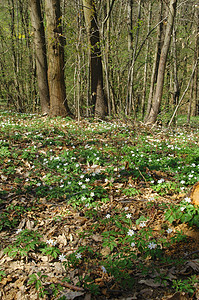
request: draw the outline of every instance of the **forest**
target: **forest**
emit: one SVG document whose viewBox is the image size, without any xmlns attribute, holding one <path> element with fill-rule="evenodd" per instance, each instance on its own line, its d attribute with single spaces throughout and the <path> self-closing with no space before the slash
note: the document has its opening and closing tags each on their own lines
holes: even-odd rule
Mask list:
<svg viewBox="0 0 199 300">
<path fill-rule="evenodd" d="M 0 220 L 0 299 L 5 300 L 137 300 L 173 300 L 199 300 L 199 95 L 198 91 L 199 29 L 199 5 L 198 0 L 0 0 Z"/>
<path fill-rule="evenodd" d="M 199 16 L 198 1 L 162 1 L 145 0 L 135 1 L 131 0 L 69 1 L 65 0 L 35 1 L 7 0 L 0 2 L 1 10 L 0 45 L 1 57 L 0 92 L 1 104 L 20 112 L 46 113 L 52 116 L 64 116 L 69 115 L 79 118 L 95 116 L 99 118 L 125 116 L 151 124 L 163 119 L 166 123 L 173 122 L 177 113 L 187 115 L 188 123 L 191 116 L 197 116 L 199 111 L 198 96 L 198 70 L 199 44 L 198 40 Z"/>
</svg>

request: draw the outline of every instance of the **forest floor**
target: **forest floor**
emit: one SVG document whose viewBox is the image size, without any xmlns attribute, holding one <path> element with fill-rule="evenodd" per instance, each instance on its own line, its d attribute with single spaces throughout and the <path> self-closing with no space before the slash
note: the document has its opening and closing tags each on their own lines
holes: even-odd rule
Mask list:
<svg viewBox="0 0 199 300">
<path fill-rule="evenodd" d="M 173 129 L 157 127 L 149 128 L 140 123 L 135 124 L 121 121 L 103 121 L 83 120 L 79 122 L 69 119 L 40 117 L 35 115 L 19 114 L 1 111 L 0 120 L 0 300 L 47 299 L 76 299 L 81 300 L 100 299 L 166 299 L 199 299 L 199 208 L 193 201 L 193 187 L 199 180 L 199 130 L 194 127 L 180 127 Z"/>
</svg>

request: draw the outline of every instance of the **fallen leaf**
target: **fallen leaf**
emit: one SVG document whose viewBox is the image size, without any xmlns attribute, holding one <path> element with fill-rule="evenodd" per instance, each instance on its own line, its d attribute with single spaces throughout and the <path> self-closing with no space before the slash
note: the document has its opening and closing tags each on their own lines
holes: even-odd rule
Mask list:
<svg viewBox="0 0 199 300">
<path fill-rule="evenodd" d="M 147 279 L 145 280 L 140 280 L 139 282 L 140 284 L 144 284 L 151 287 L 156 287 L 165 286 L 165 283 L 164 285 L 159 282 L 156 281 L 152 279 Z"/>
<path fill-rule="evenodd" d="M 80 292 L 74 291 L 76 292 L 70 291 L 68 292 L 62 293 L 61 297 L 65 296 L 67 300 L 72 300 L 76 298 L 84 295 L 86 293 L 84 292 Z"/>
<path fill-rule="evenodd" d="M 103 239 L 101 235 L 97 234 L 94 234 L 90 237 L 96 242 L 102 242 Z"/>
<path fill-rule="evenodd" d="M 198 272 L 199 270 L 199 260 L 197 259 L 193 260 L 192 260 L 185 263 L 185 267 L 181 271 L 182 274 L 186 272 L 187 272 L 188 267 L 189 268 L 193 269 L 193 270 Z"/>
<path fill-rule="evenodd" d="M 3 175 L 1 175 L 2 182 L 3 181 L 5 181 L 9 178 L 7 176 Z"/>
<path fill-rule="evenodd" d="M 7 277 L 2 279 L 0 282 L 2 285 L 6 285 L 8 282 L 12 281 L 12 278 L 9 274 Z"/>
<path fill-rule="evenodd" d="M 104 256 L 106 256 L 110 254 L 111 252 L 110 248 L 108 246 L 104 248 L 103 247 L 100 253 Z"/>
<path fill-rule="evenodd" d="M 167 300 L 185 300 L 190 299 L 187 293 L 183 292 L 176 292 L 175 294 L 166 298 L 163 299 Z"/>
</svg>

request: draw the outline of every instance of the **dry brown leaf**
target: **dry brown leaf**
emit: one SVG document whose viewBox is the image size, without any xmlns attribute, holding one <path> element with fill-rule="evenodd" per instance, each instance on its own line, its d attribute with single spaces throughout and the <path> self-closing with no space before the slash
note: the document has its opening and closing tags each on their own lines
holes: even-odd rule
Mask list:
<svg viewBox="0 0 199 300">
<path fill-rule="evenodd" d="M 144 288 L 146 289 L 142 289 L 139 293 L 143 298 L 144 299 L 150 299 L 153 293 L 153 290 L 149 288 Z"/>
<path fill-rule="evenodd" d="M 9 282 L 13 280 L 12 279 L 11 275 L 6 276 L 8 277 L 3 278 L 0 282 L 0 284 L 5 285 Z"/>
<path fill-rule="evenodd" d="M 192 260 L 187 262 L 186 263 L 183 269 L 180 273 L 182 273 L 182 274 L 186 272 L 187 272 L 188 267 L 189 268 L 193 269 L 193 270 L 198 272 L 199 270 L 199 261 L 198 259 L 194 259 L 196 260 Z"/>
<path fill-rule="evenodd" d="M 175 294 L 166 298 L 164 298 L 162 299 L 169 300 L 185 300 L 190 299 L 187 293 L 183 292 L 176 292 Z"/>
<path fill-rule="evenodd" d="M 24 282 L 27 278 L 28 277 L 23 277 L 25 276 L 21 277 L 14 282 L 14 284 L 15 288 L 19 288 L 19 289 L 24 286 Z"/>
<path fill-rule="evenodd" d="M 57 242 L 62 245 L 65 246 L 67 245 L 67 239 L 64 233 L 61 234 L 63 235 L 59 235 L 57 239 Z"/>
<path fill-rule="evenodd" d="M 159 282 L 156 281 L 152 279 L 148 279 L 144 280 L 145 279 L 139 281 L 140 284 L 144 284 L 151 287 L 156 287 L 165 286 L 165 282 L 164 285 Z"/>
<path fill-rule="evenodd" d="M 8 176 L 2 175 L 1 176 L 2 181 L 6 181 L 8 178 Z"/>
<path fill-rule="evenodd" d="M 101 249 L 100 254 L 101 252 L 102 256 L 106 256 L 110 254 L 111 252 L 110 248 L 108 246 L 106 247 Z"/>
<path fill-rule="evenodd" d="M 91 300 L 91 294 L 89 293 L 87 293 L 84 298 L 84 300 Z"/>
<path fill-rule="evenodd" d="M 99 234 L 94 234 L 90 237 L 96 242 L 102 242 L 103 239 L 101 235 Z"/>
<path fill-rule="evenodd" d="M 26 223 L 26 228 L 29 230 L 33 230 L 34 226 L 34 221 L 30 221 L 29 218 Z"/>
<path fill-rule="evenodd" d="M 61 294 L 61 296 L 65 296 L 67 300 L 72 300 L 76 298 L 84 295 L 85 293 L 86 292 L 82 292 L 74 291 L 75 292 L 71 291 L 67 291 L 69 292 L 65 292 Z"/>
</svg>

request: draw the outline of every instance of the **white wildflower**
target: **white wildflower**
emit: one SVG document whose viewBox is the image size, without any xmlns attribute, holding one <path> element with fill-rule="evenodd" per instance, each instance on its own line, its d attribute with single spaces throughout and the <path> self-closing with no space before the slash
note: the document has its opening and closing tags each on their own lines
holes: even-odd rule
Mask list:
<svg viewBox="0 0 199 300">
<path fill-rule="evenodd" d="M 157 181 L 159 185 L 160 184 L 163 183 L 165 180 L 162 178 Z"/>
<path fill-rule="evenodd" d="M 107 273 L 107 271 L 105 267 L 103 266 L 101 266 L 101 268 L 103 272 L 103 273 Z"/>
<path fill-rule="evenodd" d="M 76 253 L 75 255 L 77 259 L 81 259 L 82 256 L 81 253 Z"/>
<path fill-rule="evenodd" d="M 155 249 L 157 246 L 158 245 L 153 242 L 151 242 L 148 244 L 148 248 L 151 249 Z"/>
<path fill-rule="evenodd" d="M 135 234 L 134 230 L 130 229 L 129 230 L 127 233 L 128 236 L 133 236 Z"/>
<path fill-rule="evenodd" d="M 60 256 L 59 254 L 59 259 L 62 263 L 66 258 L 66 256 L 62 254 Z"/>
<path fill-rule="evenodd" d="M 46 243 L 52 246 L 54 246 L 58 243 L 57 242 L 52 240 L 53 239 L 50 239 L 46 241 Z"/>
<path fill-rule="evenodd" d="M 140 228 L 146 227 L 146 221 L 141 221 L 143 222 L 140 222 L 139 226 L 142 227 Z"/>
<path fill-rule="evenodd" d="M 130 219 L 132 216 L 130 213 L 126 215 L 126 218 Z"/>
<path fill-rule="evenodd" d="M 190 203 L 191 202 L 191 198 L 187 197 L 183 200 L 185 200 L 185 202 Z"/>
</svg>

